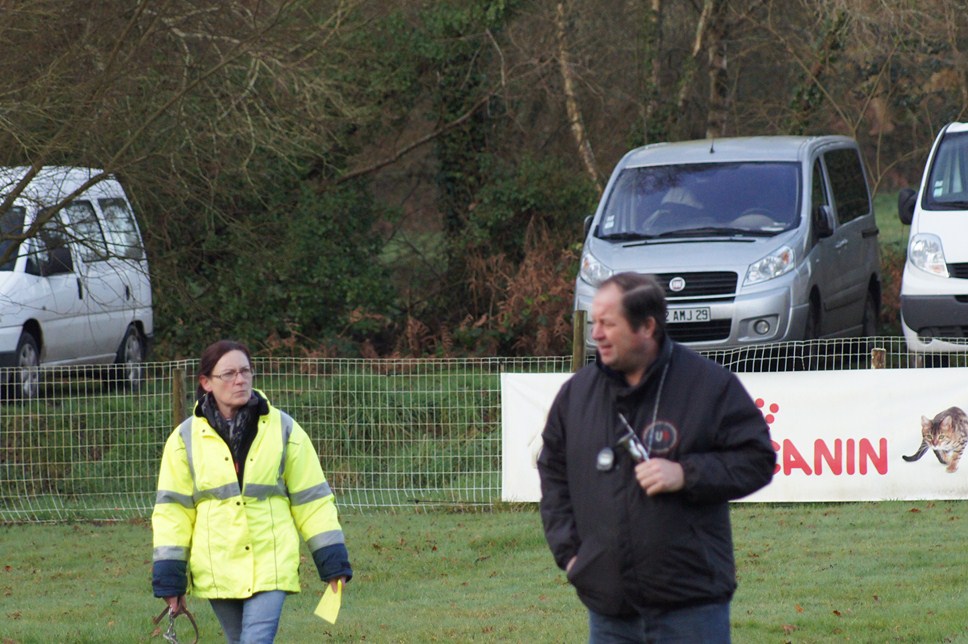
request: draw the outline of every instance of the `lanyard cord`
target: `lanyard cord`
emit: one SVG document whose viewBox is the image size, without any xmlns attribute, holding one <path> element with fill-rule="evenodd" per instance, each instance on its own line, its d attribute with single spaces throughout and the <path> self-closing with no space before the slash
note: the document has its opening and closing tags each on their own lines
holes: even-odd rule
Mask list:
<svg viewBox="0 0 968 644">
<path fill-rule="evenodd" d="M 658 410 L 669 365 L 667 361 L 663 368 L 656 397 L 653 408 L 652 420 L 648 430 L 648 440 L 645 441 L 647 453 L 651 456 L 655 432 Z"/>
<path fill-rule="evenodd" d="M 617 412 L 620 419 L 627 430 L 627 434 L 617 443 L 629 450 L 636 462 L 641 462 L 650 458 L 654 439 L 658 409 L 669 365 L 668 361 L 663 368 L 653 408 L 652 420 L 648 432 L 648 439 L 644 444 L 622 412 Z"/>
</svg>

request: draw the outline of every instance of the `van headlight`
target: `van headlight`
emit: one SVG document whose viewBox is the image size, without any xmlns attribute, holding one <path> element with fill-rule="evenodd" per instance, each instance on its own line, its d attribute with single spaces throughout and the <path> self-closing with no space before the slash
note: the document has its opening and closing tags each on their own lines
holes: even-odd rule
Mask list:
<svg viewBox="0 0 968 644">
<path fill-rule="evenodd" d="M 743 285 L 750 285 L 755 284 L 776 278 L 792 270 L 795 266 L 795 255 L 792 248 L 785 246 L 750 265 Z"/>
<path fill-rule="evenodd" d="M 911 264 L 917 268 L 936 276 L 947 278 L 949 275 L 940 238 L 932 234 L 919 233 L 912 237 L 909 245 L 908 258 Z"/>
<path fill-rule="evenodd" d="M 607 266 L 601 262 L 590 252 L 586 250 L 582 253 L 580 268 L 580 278 L 587 283 L 594 287 L 598 287 L 603 281 L 612 275 L 612 270 Z"/>
</svg>

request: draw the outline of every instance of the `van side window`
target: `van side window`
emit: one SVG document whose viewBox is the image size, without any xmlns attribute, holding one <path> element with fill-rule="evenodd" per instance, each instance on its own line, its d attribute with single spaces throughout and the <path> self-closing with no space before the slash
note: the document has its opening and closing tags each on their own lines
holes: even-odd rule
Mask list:
<svg viewBox="0 0 968 644">
<path fill-rule="evenodd" d="M 25 241 L 27 259 L 24 272 L 30 275 L 40 276 L 42 273 L 42 265 L 49 259 L 45 248 L 40 240 L 36 238 L 32 238 Z"/>
<path fill-rule="evenodd" d="M 28 270 L 32 275 L 35 269 L 39 275 L 46 276 L 70 273 L 74 270 L 69 239 L 67 239 L 55 218 L 46 222 L 40 230 L 39 237 L 32 240 L 35 247 L 32 257 L 33 261 L 28 261 Z"/>
<path fill-rule="evenodd" d="M 108 255 L 105 239 L 92 204 L 87 201 L 76 201 L 67 205 L 64 209 L 68 216 L 68 220 L 76 231 L 77 245 L 81 259 L 86 262 L 106 260 Z"/>
<path fill-rule="evenodd" d="M 828 171 L 838 222 L 842 224 L 871 213 L 871 206 L 865 176 L 861 160 L 857 151 L 849 148 L 842 148 L 825 153 L 824 160 Z"/>
<path fill-rule="evenodd" d="M 0 217 L 0 262 L 0 271 L 12 271 L 19 252 L 20 242 L 18 238 L 23 232 L 25 209 L 21 207 L 12 207 Z"/>
<path fill-rule="evenodd" d="M 144 253 L 133 213 L 125 200 L 118 198 L 101 199 L 97 202 L 103 212 L 104 232 L 107 239 L 108 250 L 112 256 L 137 260 L 143 259 Z"/>
<path fill-rule="evenodd" d="M 812 173 L 811 184 L 811 216 L 812 220 L 811 233 L 811 245 L 816 244 L 819 239 L 817 231 L 823 228 L 822 218 L 824 217 L 822 208 L 829 205 L 829 201 L 825 184 L 823 169 L 819 159 L 814 162 Z"/>
</svg>

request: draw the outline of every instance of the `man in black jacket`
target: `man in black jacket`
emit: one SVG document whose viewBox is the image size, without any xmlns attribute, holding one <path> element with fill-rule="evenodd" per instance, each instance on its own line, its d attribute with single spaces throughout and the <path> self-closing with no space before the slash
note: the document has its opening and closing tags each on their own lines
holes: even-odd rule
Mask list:
<svg viewBox="0 0 968 644">
<path fill-rule="evenodd" d="M 598 290 L 592 304 L 593 337 L 598 347 L 596 363 L 585 367 L 562 386 L 549 413 L 538 463 L 542 491 L 541 512 L 546 537 L 554 556 L 589 611 L 590 642 L 730 642 L 729 606 L 736 584 L 728 502 L 758 490 L 771 480 L 776 460 L 765 419 L 737 378 L 726 369 L 665 337 L 666 305 L 663 290 L 653 277 L 624 272 L 607 279 Z"/>
</svg>

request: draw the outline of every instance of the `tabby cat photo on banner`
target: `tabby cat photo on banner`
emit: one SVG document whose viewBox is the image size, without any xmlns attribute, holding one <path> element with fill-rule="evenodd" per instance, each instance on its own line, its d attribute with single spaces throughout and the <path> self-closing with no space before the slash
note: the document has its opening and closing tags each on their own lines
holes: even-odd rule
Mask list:
<svg viewBox="0 0 968 644">
<path fill-rule="evenodd" d="M 916 453 L 910 456 L 902 456 L 904 460 L 910 462 L 918 461 L 930 448 L 941 464 L 946 466 L 946 471 L 952 473 L 956 472 L 968 438 L 968 416 L 960 407 L 950 407 L 930 419 L 925 416 L 921 416 L 922 441 Z"/>
</svg>

